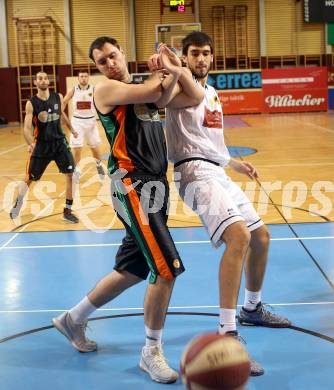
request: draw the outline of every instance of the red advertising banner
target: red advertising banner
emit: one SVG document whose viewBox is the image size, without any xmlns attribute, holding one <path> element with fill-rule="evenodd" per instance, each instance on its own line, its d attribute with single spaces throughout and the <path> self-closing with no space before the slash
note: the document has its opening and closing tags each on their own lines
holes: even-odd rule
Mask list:
<svg viewBox="0 0 334 390">
<path fill-rule="evenodd" d="M 273 69 L 267 69 L 262 71 L 263 112 L 289 112 L 312 111 L 320 111 L 327 110 L 328 106 L 328 73 L 326 67 L 307 67 L 303 68 Z"/>
<path fill-rule="evenodd" d="M 257 113 L 261 113 L 263 105 L 262 98 L 262 91 L 260 90 L 244 91 L 241 90 L 237 91 L 217 91 L 221 102 L 223 106 L 223 110 L 224 114 L 238 114 Z"/>
</svg>

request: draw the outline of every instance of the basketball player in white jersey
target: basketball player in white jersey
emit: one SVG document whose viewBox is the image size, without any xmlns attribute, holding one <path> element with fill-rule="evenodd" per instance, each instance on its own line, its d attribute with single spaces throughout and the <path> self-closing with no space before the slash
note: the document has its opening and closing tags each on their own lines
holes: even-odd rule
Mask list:
<svg viewBox="0 0 334 390">
<path fill-rule="evenodd" d="M 219 333 L 223 334 L 228 333 L 239 339 L 236 329 L 236 308 L 244 260 L 246 267 L 246 282 L 245 301 L 238 318 L 241 324 L 283 328 L 291 325 L 290 321 L 267 310 L 261 302 L 261 293 L 267 261 L 270 237 L 268 230 L 256 212 L 253 206 L 240 187 L 227 176 L 224 168 L 228 167 L 253 179 L 258 178 L 258 173 L 251 163 L 232 159 L 224 142 L 223 125 L 223 113 L 220 101 L 215 89 L 207 84 L 208 73 L 213 61 L 213 43 L 209 36 L 201 32 L 192 32 L 183 39 L 183 60 L 203 89 L 205 96 L 203 101 L 198 106 L 190 107 L 171 101 L 166 108 L 166 125 L 168 145 L 168 157 L 174 164 L 175 179 L 181 197 L 200 217 L 209 234 L 212 244 L 217 248 L 224 242 L 225 248 L 221 261 L 219 272 L 220 300 L 220 316 Z M 251 375 L 258 376 L 264 373 L 263 367 L 251 359 Z M 149 64 L 150 70 L 159 69 L 160 65 L 158 56 L 153 56 Z"/>
<path fill-rule="evenodd" d="M 101 180 L 104 180 L 105 173 L 101 161 L 101 156 L 99 148 L 99 144 L 101 143 L 96 120 L 96 113 L 93 102 L 93 86 L 89 85 L 89 76 L 87 72 L 80 71 L 78 75 L 78 84 L 68 91 L 64 99 L 65 108 L 71 99 L 73 108 L 71 120 L 72 128 L 76 130 L 78 134 L 77 139 L 71 134 L 70 141 L 70 145 L 73 151 L 76 166 L 74 174 L 74 180 L 79 183 L 80 173 L 79 163 L 80 161 L 82 148 L 85 140 L 90 149 L 96 161 L 96 168 Z"/>
</svg>

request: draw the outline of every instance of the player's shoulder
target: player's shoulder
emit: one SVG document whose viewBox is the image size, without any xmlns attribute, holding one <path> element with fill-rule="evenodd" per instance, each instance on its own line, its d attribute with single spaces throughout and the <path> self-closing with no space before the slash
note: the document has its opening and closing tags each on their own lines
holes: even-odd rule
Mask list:
<svg viewBox="0 0 334 390">
<path fill-rule="evenodd" d="M 111 79 L 107 79 L 102 81 L 101 81 L 94 86 L 94 92 L 95 96 L 99 95 L 100 93 L 112 91 L 110 90 L 121 87 L 124 85 L 125 87 L 125 83 L 123 83 L 123 82 Z"/>
</svg>

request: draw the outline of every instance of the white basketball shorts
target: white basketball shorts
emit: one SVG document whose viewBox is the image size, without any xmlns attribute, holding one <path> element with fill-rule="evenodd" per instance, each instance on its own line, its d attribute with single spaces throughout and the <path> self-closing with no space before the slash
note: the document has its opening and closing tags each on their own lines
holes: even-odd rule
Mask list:
<svg viewBox="0 0 334 390">
<path fill-rule="evenodd" d="M 73 117 L 71 119 L 71 124 L 73 129 L 78 132 L 78 136 L 76 139 L 71 133 L 70 140 L 70 147 L 75 148 L 83 147 L 85 141 L 90 148 L 94 148 L 98 146 L 101 142 L 101 141 L 96 121 L 95 117 L 91 118 L 84 119 Z"/>
<path fill-rule="evenodd" d="M 222 234 L 228 226 L 238 221 L 244 221 L 251 232 L 264 224 L 260 217 L 259 217 L 252 204 L 240 187 L 229 178 L 221 166 L 217 166 L 209 162 L 197 160 L 193 160 L 182 164 L 174 168 L 174 178 L 176 187 L 179 189 L 179 193 L 184 202 L 197 213 L 208 232 L 212 243 L 215 247 L 219 247 L 222 243 Z"/>
</svg>

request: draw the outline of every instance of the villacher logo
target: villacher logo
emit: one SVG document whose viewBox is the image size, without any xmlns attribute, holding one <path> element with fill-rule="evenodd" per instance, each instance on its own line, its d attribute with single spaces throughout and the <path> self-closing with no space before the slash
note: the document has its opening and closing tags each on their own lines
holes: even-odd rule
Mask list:
<svg viewBox="0 0 334 390">
<path fill-rule="evenodd" d="M 296 99 L 291 95 L 275 95 L 267 96 L 265 100 L 265 103 L 270 107 L 286 107 L 309 106 L 319 106 L 323 103 L 325 102 L 325 98 L 312 98 L 312 95 L 307 94 L 302 97 L 303 98 Z"/>
</svg>

